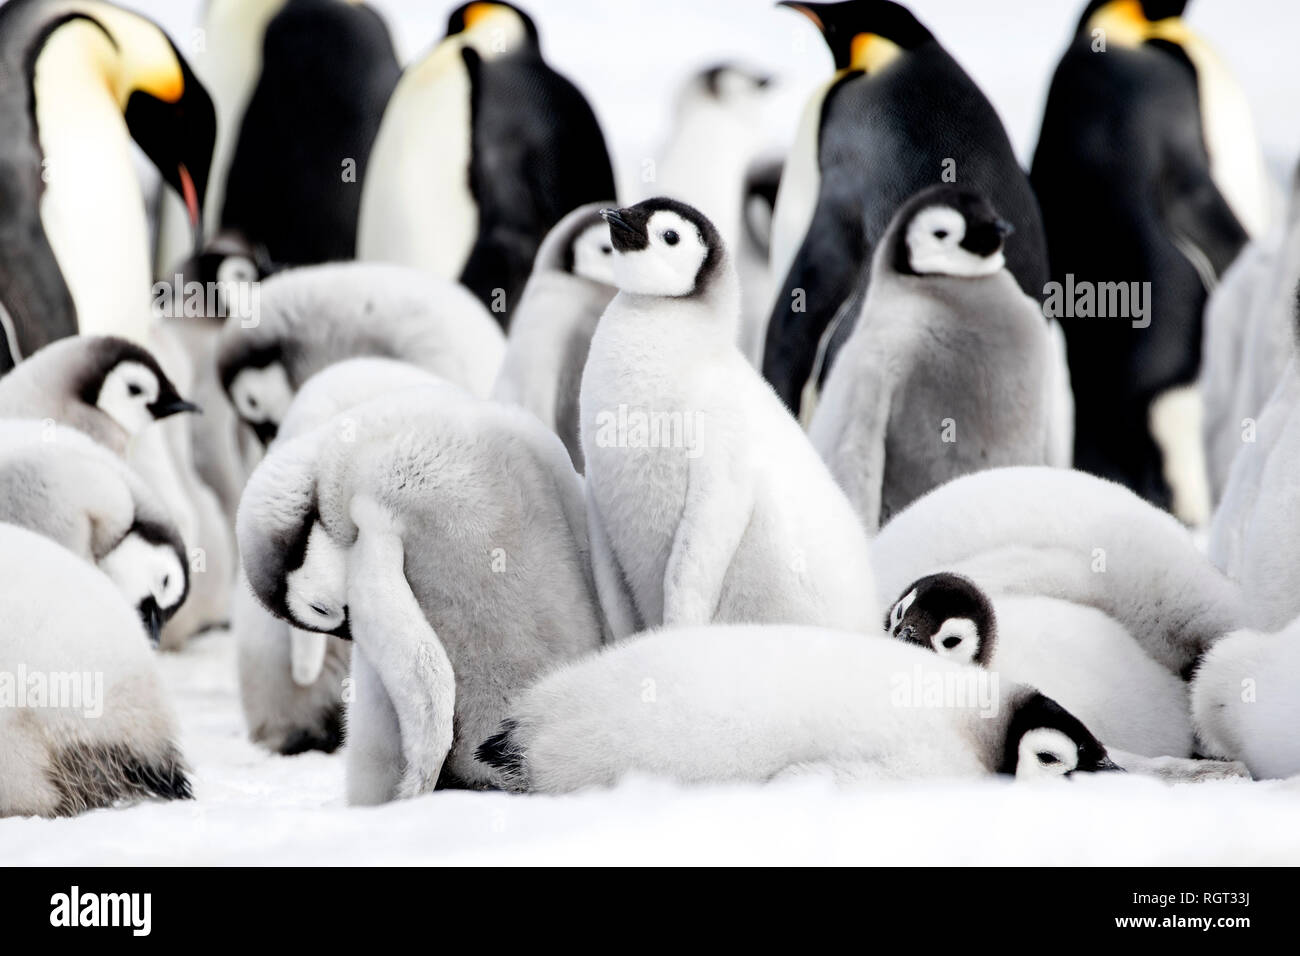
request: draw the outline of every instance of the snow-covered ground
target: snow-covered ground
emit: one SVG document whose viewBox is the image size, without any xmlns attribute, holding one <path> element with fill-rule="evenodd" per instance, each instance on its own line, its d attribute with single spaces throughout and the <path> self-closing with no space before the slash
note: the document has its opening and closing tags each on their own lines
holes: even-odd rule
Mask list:
<svg viewBox="0 0 1300 956">
<path fill-rule="evenodd" d="M 270 755 L 247 741 L 239 710 L 233 640 L 224 633 L 199 638 L 184 652 L 159 659 L 181 717 L 182 746 L 194 770 L 195 801 L 95 812 L 70 820 L 0 819 L 0 865 L 159 864 L 802 864 L 1300 864 L 1300 782 L 1217 782 L 1173 787 L 1133 775 L 1106 774 L 1037 786 L 998 780 L 839 790 L 817 779 L 750 787 L 679 788 L 657 780 L 633 779 L 614 789 L 558 798 L 446 791 L 378 808 L 347 808 L 342 800 L 343 756 L 314 753 L 289 758 Z"/>
</svg>

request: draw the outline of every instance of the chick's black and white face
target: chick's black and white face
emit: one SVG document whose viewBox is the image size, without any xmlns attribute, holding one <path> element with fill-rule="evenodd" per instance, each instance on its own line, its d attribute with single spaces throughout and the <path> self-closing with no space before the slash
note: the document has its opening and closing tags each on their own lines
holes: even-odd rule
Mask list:
<svg viewBox="0 0 1300 956">
<path fill-rule="evenodd" d="M 992 275 L 1004 268 L 1003 240 L 1011 232 L 1009 224 L 995 216 L 973 214 L 945 205 L 932 205 L 922 209 L 913 217 L 906 230 L 907 255 L 911 271 L 919 275 L 941 275 L 970 278 Z"/>
<path fill-rule="evenodd" d="M 157 419 L 150 407 L 159 401 L 161 384 L 155 372 L 140 362 L 125 360 L 114 366 L 105 376 L 96 402 L 96 406 L 121 426 L 128 434 L 135 435 Z"/>
<path fill-rule="evenodd" d="M 602 215 L 609 224 L 609 234 L 614 251 L 613 272 L 615 283 L 620 290 L 637 294 L 667 297 L 679 297 L 691 295 L 698 291 L 702 272 L 710 256 L 709 241 L 697 225 L 681 213 L 669 208 L 653 208 L 647 202 L 622 210 L 603 210 Z"/>
<path fill-rule="evenodd" d="M 573 274 L 610 286 L 615 285 L 614 266 L 614 253 L 609 228 L 603 223 L 594 223 L 581 231 L 573 241 L 571 250 L 572 270 Z"/>
<path fill-rule="evenodd" d="M 285 605 L 294 623 L 307 630 L 322 632 L 335 632 L 346 623 L 346 562 L 347 550 L 332 539 L 320 522 L 316 521 L 309 530 L 302 562 L 298 567 L 287 574 L 285 588 Z"/>
<path fill-rule="evenodd" d="M 1122 770 L 1110 758 L 1104 745 L 1077 719 L 1054 701 L 1037 692 L 1032 692 L 1019 703 L 1009 724 L 1005 755 L 1000 772 L 1014 774 L 1017 779 L 1045 779 L 1067 777 L 1077 772 L 1105 772 Z"/>
<path fill-rule="evenodd" d="M 173 615 L 183 602 L 186 592 L 186 570 L 181 557 L 172 545 L 166 542 L 153 541 L 134 531 L 124 537 L 120 543 L 100 560 L 99 566 L 113 581 L 129 603 L 140 615 L 151 641 L 156 643 L 163 623 Z"/>
<path fill-rule="evenodd" d="M 969 580 L 949 572 L 922 578 L 909 587 L 888 612 L 885 628 L 889 636 L 930 649 L 942 657 L 962 663 L 987 664 L 993 652 L 996 628 L 992 607 L 986 596 Z"/>
<path fill-rule="evenodd" d="M 240 418 L 254 429 L 263 444 L 268 444 L 274 438 L 294 396 L 294 392 L 284 365 L 278 362 L 273 362 L 265 366 L 243 368 L 231 381 L 229 388 L 230 397 Z"/>
</svg>

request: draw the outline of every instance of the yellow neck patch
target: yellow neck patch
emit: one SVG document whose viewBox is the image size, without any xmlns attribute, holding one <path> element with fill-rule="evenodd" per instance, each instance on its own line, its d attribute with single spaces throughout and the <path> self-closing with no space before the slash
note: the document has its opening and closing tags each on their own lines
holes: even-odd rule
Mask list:
<svg viewBox="0 0 1300 956">
<path fill-rule="evenodd" d="M 99 0 L 82 0 L 68 5 L 68 9 L 83 13 L 101 23 L 116 44 L 115 55 L 103 56 L 103 35 L 98 30 L 80 31 L 87 56 L 99 62 L 103 79 L 123 110 L 132 92 L 141 91 L 168 103 L 177 102 L 185 92 L 183 75 L 178 57 L 161 29 L 143 17 Z M 58 32 L 79 22 L 73 21 Z"/>
<path fill-rule="evenodd" d="M 1137 47 L 1147 40 L 1159 39 L 1185 46 L 1198 40 L 1180 17 L 1170 17 L 1157 21 L 1151 21 L 1147 19 L 1139 0 L 1114 0 L 1098 10 L 1088 21 L 1087 28 L 1089 32 L 1099 29 L 1104 32 L 1107 42 L 1126 47 Z"/>
<path fill-rule="evenodd" d="M 889 65 L 902 54 L 902 49 L 898 45 L 882 36 L 871 33 L 856 34 L 851 43 L 851 69 L 862 70 L 869 73 L 878 71 Z"/>
</svg>

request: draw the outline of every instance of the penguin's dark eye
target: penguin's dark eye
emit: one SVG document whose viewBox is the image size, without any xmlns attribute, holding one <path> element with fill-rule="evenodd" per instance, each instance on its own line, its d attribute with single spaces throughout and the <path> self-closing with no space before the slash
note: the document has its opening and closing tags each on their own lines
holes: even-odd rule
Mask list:
<svg viewBox="0 0 1300 956">
<path fill-rule="evenodd" d="M 143 390 L 139 385 L 132 383 L 128 385 L 128 394 L 133 397 L 141 395 Z"/>
<path fill-rule="evenodd" d="M 170 580 L 170 575 L 164 575 L 162 582 L 162 587 L 165 589 L 169 588 Z"/>
<path fill-rule="evenodd" d="M 950 636 L 943 639 L 942 643 L 945 649 L 953 649 L 961 643 L 961 638 L 956 636 Z"/>
<path fill-rule="evenodd" d="M 601 251 L 603 255 L 610 255 L 612 251 L 611 246 L 602 246 Z"/>
<path fill-rule="evenodd" d="M 1060 759 L 1055 754 L 1048 752 L 1041 752 L 1036 755 L 1040 764 L 1047 766 L 1054 765 L 1060 763 Z"/>
<path fill-rule="evenodd" d="M 676 245 L 679 241 L 679 234 L 674 230 L 670 229 L 663 233 L 662 237 L 666 244 L 671 246 Z"/>
<path fill-rule="evenodd" d="M 941 240 L 946 239 L 948 235 L 948 231 L 943 229 L 934 230 L 933 234 L 935 238 Z"/>
</svg>

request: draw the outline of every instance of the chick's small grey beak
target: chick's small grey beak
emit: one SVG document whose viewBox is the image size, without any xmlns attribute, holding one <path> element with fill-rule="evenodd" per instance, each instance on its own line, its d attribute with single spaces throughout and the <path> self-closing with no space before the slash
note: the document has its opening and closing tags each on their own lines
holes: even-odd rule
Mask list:
<svg viewBox="0 0 1300 956">
<path fill-rule="evenodd" d="M 1014 233 L 1015 229 L 1014 225 L 1008 221 L 1000 218 L 994 222 L 994 228 L 1000 236 L 1004 238 Z"/>
</svg>

